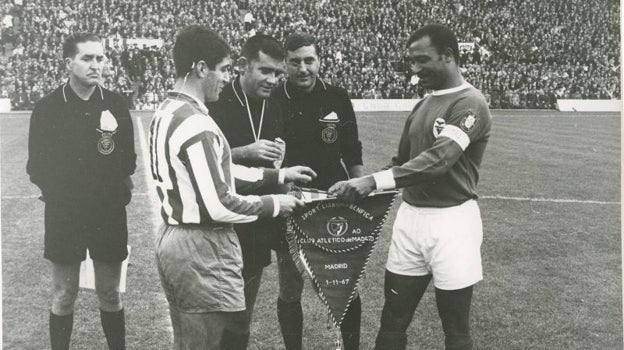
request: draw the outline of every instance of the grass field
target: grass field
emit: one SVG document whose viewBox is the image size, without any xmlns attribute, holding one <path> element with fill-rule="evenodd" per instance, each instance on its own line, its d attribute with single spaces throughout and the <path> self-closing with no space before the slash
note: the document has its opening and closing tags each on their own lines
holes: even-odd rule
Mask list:
<svg viewBox="0 0 624 350">
<path fill-rule="evenodd" d="M 494 111 L 494 127 L 481 172 L 480 203 L 484 225 L 483 261 L 485 279 L 476 286 L 472 312 L 473 332 L 477 349 L 622 349 L 622 336 L 620 200 L 620 115 L 613 113 L 563 113 L 551 111 Z M 0 114 L 1 186 L 3 349 L 48 349 L 49 263 L 42 258 L 43 236 L 43 204 L 37 200 L 38 192 L 25 173 L 27 154 L 28 114 Z M 154 230 L 154 208 L 149 195 L 144 166 L 144 138 L 137 136 L 147 131 L 149 113 L 134 113 L 138 167 L 134 177 L 135 195 L 128 209 L 132 254 L 128 275 L 128 292 L 123 296 L 127 315 L 127 341 L 129 349 L 171 349 L 167 307 L 153 262 Z M 372 172 L 384 165 L 395 151 L 406 113 L 371 113 L 358 115 L 366 172 Z M 360 287 L 363 304 L 362 327 L 362 349 L 372 349 L 383 302 L 383 274 L 391 227 L 396 211 L 395 204 Z M 275 264 L 265 270 L 255 313 L 250 349 L 281 349 L 282 345 L 275 309 L 277 281 Z M 72 349 L 106 349 L 100 326 L 95 292 L 82 289 L 77 302 Z M 409 349 L 443 349 L 443 337 L 431 287 L 419 306 L 409 331 Z M 329 349 L 336 336 L 326 328 L 327 316 L 322 305 L 307 285 L 304 297 L 305 349 Z"/>
</svg>

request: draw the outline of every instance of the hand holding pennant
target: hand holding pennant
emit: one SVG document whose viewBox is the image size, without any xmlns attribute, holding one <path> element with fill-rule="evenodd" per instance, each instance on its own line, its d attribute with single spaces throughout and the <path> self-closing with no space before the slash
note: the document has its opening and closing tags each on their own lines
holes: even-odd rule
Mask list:
<svg viewBox="0 0 624 350">
<path fill-rule="evenodd" d="M 394 191 L 374 193 L 355 203 L 348 203 L 328 196 L 327 192 L 311 189 L 302 189 L 296 188 L 294 192 L 307 203 L 302 210 L 297 210 L 288 220 L 288 240 L 292 256 L 302 264 L 311 276 L 320 298 L 328 308 L 334 325 L 339 328 L 349 305 L 355 296 L 358 283 L 363 275 L 369 258 L 376 243 L 380 231 L 398 192 Z"/>
<path fill-rule="evenodd" d="M 374 191 L 376 187 L 374 178 L 371 176 L 366 176 L 364 177 L 354 178 L 347 181 L 342 181 L 338 182 L 329 188 L 328 193 L 332 196 L 337 197 L 344 201 L 353 203 L 364 198 Z"/>
</svg>

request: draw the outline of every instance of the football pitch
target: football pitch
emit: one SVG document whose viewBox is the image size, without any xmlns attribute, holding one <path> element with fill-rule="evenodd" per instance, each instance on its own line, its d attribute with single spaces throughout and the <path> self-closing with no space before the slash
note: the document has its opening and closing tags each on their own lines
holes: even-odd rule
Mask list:
<svg viewBox="0 0 624 350">
<path fill-rule="evenodd" d="M 620 113 L 567 113 L 552 111 L 494 111 L 493 129 L 480 173 L 479 194 L 484 227 L 483 256 L 484 280 L 476 285 L 471 316 L 476 349 L 622 349 L 622 333 L 620 139 Z M 50 303 L 50 265 L 43 257 L 43 203 L 37 199 L 39 192 L 29 181 L 26 172 L 29 113 L 0 114 L 2 273 L 2 313 L 3 349 L 48 349 L 48 319 Z M 126 312 L 128 349 L 170 349 L 172 342 L 167 305 L 160 284 L 154 262 L 154 225 L 160 221 L 148 184 L 146 138 L 151 112 L 133 112 L 137 157 L 133 200 L 128 208 L 129 240 L 132 250 L 128 272 L 127 292 L 123 296 Z M 363 306 L 361 349 L 373 349 L 383 302 L 383 276 L 392 223 L 399 203 L 395 203 L 371 257 L 365 278 L 359 283 Z M 358 122 L 364 150 L 364 173 L 373 172 L 384 166 L 395 152 L 407 113 L 359 113 Z M 255 310 L 249 349 L 282 349 L 282 342 L 276 315 L 277 281 L 276 267 L 274 263 L 265 270 Z M 76 303 L 72 349 L 107 349 L 100 324 L 97 298 L 93 290 L 81 290 Z M 408 349 L 443 349 L 443 335 L 435 304 L 433 289 L 431 285 L 419 306 L 409 331 Z M 304 298 L 304 349 L 331 349 L 337 333 L 327 327 L 327 312 L 307 283 Z"/>
</svg>

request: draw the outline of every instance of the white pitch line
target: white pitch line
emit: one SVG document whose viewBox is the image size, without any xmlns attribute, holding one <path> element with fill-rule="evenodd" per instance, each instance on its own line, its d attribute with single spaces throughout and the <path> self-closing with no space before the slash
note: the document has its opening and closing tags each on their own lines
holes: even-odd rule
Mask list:
<svg viewBox="0 0 624 350">
<path fill-rule="evenodd" d="M 145 130 L 141 119 L 135 118 L 137 129 L 139 136 L 139 141 L 142 154 L 145 182 L 149 192 L 146 194 L 149 198 L 152 223 L 155 230 L 162 221 L 159 214 L 160 203 L 158 199 L 155 195 L 156 192 L 151 174 L 150 156 L 145 134 Z"/>
<path fill-rule="evenodd" d="M 137 131 L 139 135 L 140 146 L 142 154 L 143 163 L 145 178 L 145 182 L 148 189 L 147 195 L 150 203 L 149 207 L 152 214 L 151 216 L 154 233 L 162 222 L 159 212 L 160 208 L 160 201 L 156 196 L 156 191 L 154 182 L 151 176 L 150 154 L 143 125 L 142 119 L 136 118 L 134 119 L 137 123 Z M 169 320 L 169 317 L 166 317 L 167 329 L 171 340 L 173 343 L 173 327 Z M 164 297 L 159 298 L 164 302 Z"/>
<path fill-rule="evenodd" d="M 539 202 L 562 203 L 585 204 L 608 205 L 620 205 L 620 202 L 605 201 L 589 200 L 567 199 L 539 198 L 515 197 L 496 195 L 486 195 L 478 197 L 479 199 L 498 200 L 521 201 Z M 152 211 L 157 212 L 158 202 L 152 194 L 148 193 L 133 193 L 133 196 L 141 197 L 148 196 L 153 201 L 154 207 L 152 207 Z M 2 199 L 10 200 L 15 199 L 37 199 L 40 195 L 27 195 L 25 196 L 2 196 Z M 159 223 L 161 218 L 155 213 Z M 153 180 L 150 178 L 148 184 Z"/>
<path fill-rule="evenodd" d="M 503 196 L 499 195 L 492 196 L 480 196 L 479 199 L 490 199 L 501 200 L 522 201 L 539 202 L 562 203 L 588 204 L 609 205 L 619 205 L 622 203 L 618 202 L 603 201 L 589 200 L 565 199 L 541 198 L 513 197 Z"/>
</svg>

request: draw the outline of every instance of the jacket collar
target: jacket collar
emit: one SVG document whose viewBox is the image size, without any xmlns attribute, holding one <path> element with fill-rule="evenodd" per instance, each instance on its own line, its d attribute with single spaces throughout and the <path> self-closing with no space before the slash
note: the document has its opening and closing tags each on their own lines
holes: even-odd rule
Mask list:
<svg viewBox="0 0 624 350">
<path fill-rule="evenodd" d="M 294 94 L 295 97 L 298 94 L 302 94 L 298 88 L 294 87 L 290 82 L 286 81 L 283 85 L 283 89 L 287 98 L 290 100 Z M 326 91 L 327 89 L 326 83 L 321 79 L 322 78 L 317 77 L 315 85 L 313 88 L 312 92 L 322 91 Z"/>
<path fill-rule="evenodd" d="M 66 103 L 71 99 L 85 101 L 76 94 L 71 87 L 68 80 L 62 87 L 62 93 L 65 104 Z M 104 101 L 104 98 L 102 88 L 98 84 L 96 87 L 97 92 L 95 91 L 93 92 L 87 101 L 91 100 L 95 97 L 99 96 L 101 101 Z"/>
</svg>

